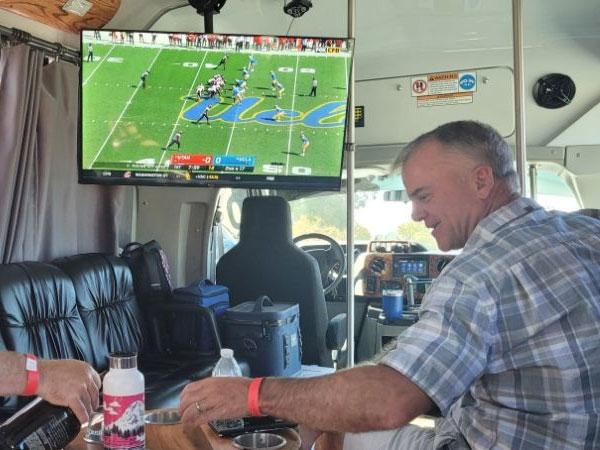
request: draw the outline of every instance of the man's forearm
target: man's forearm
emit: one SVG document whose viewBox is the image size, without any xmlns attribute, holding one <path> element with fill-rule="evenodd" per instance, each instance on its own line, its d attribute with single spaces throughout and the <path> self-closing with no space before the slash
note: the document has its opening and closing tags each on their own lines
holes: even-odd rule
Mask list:
<svg viewBox="0 0 600 450">
<path fill-rule="evenodd" d="M 25 358 L 23 354 L 15 352 L 4 351 L 0 351 L 0 396 L 11 395 L 19 395 L 25 390 L 27 379 L 25 368 Z"/>
<path fill-rule="evenodd" d="M 313 379 L 266 379 L 261 386 L 259 405 L 262 413 L 284 418 L 319 430 L 360 432 L 372 430 L 397 428 L 406 424 L 415 417 L 428 411 L 433 404 L 423 391 L 398 372 L 381 364 L 360 367 Z"/>
</svg>

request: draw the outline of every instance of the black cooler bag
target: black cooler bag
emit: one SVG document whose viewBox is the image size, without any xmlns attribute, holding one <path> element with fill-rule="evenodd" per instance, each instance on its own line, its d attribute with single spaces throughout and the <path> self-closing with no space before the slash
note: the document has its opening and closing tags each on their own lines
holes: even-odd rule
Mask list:
<svg viewBox="0 0 600 450">
<path fill-rule="evenodd" d="M 301 341 L 299 321 L 299 304 L 280 303 L 274 304 L 267 296 L 261 296 L 255 301 L 245 302 L 226 310 L 223 316 L 224 347 L 234 349 L 234 356 L 249 362 L 251 377 L 264 376 L 290 376 L 301 370 Z"/>
</svg>

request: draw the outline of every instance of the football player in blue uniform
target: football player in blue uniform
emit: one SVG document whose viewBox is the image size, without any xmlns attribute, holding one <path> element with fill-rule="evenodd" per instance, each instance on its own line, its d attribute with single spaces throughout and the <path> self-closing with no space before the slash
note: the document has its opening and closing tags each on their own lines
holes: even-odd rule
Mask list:
<svg viewBox="0 0 600 450">
<path fill-rule="evenodd" d="M 282 83 L 281 83 L 278 81 L 276 81 L 276 87 L 278 94 L 278 98 L 282 98 L 284 94 L 285 88 Z"/>
<path fill-rule="evenodd" d="M 241 102 L 243 100 L 243 96 L 245 92 L 245 88 L 235 86 L 232 91 L 233 101 L 234 105 L 237 103 Z"/>
<path fill-rule="evenodd" d="M 275 90 L 277 81 L 277 77 L 274 71 L 272 70 L 270 71 L 271 85 L 272 86 L 271 89 L 274 90 Z"/>
<path fill-rule="evenodd" d="M 249 61 L 247 69 L 251 72 L 254 71 L 254 68 L 257 62 L 256 58 L 252 55 L 249 56 Z"/>
<path fill-rule="evenodd" d="M 275 105 L 276 112 L 272 119 L 275 121 L 277 121 L 282 119 L 285 113 L 284 110 L 277 105 Z"/>
<path fill-rule="evenodd" d="M 302 143 L 302 147 L 301 156 L 305 156 L 305 153 L 310 144 L 310 143 L 307 136 L 303 133 L 305 132 L 301 132 L 300 138 Z"/>
</svg>

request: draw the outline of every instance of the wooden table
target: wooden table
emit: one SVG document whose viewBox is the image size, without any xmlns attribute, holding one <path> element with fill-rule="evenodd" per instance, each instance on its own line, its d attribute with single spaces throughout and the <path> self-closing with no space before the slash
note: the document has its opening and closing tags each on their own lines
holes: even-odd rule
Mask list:
<svg viewBox="0 0 600 450">
<path fill-rule="evenodd" d="M 197 449 L 206 450 L 230 450 L 234 448 L 231 442 L 232 438 L 222 438 L 216 435 L 208 425 L 203 425 L 199 428 L 181 424 L 171 425 L 161 425 L 145 424 L 146 438 L 146 450 L 193 450 Z M 287 443 L 283 450 L 298 450 L 300 447 L 300 438 L 297 432 L 292 429 L 271 431 L 285 438 Z M 85 427 L 73 442 L 66 447 L 65 450 L 99 450 L 104 447 L 99 444 L 94 444 L 86 443 L 83 439 L 85 432 Z"/>
</svg>

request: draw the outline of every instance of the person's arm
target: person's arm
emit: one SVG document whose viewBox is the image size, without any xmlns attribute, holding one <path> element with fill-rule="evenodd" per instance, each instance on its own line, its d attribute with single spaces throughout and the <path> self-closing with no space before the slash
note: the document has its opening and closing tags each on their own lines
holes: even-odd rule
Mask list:
<svg viewBox="0 0 600 450">
<path fill-rule="evenodd" d="M 2 351 L 0 354 L 0 396 L 15 395 L 20 395 L 25 391 L 27 379 L 25 364 L 26 360 L 24 355 L 16 352 Z"/>
<path fill-rule="evenodd" d="M 319 430 L 356 432 L 397 428 L 406 424 L 415 417 L 432 409 L 433 403 L 423 391 L 396 370 L 383 365 L 369 365 L 341 371 L 331 375 L 307 379 L 281 378 L 268 378 L 263 381 L 259 395 L 259 405 L 261 413 L 286 419 Z M 187 385 L 182 392 L 179 411 L 184 422 L 201 424 L 212 420 L 240 417 L 250 415 L 247 406 L 248 388 L 250 380 L 246 378 L 210 378 Z"/>
<path fill-rule="evenodd" d="M 99 400 L 98 394 L 101 383 L 100 378 L 96 371 L 86 363 L 78 360 L 38 360 L 39 384 L 35 394 L 54 404 L 70 407 L 81 422 L 87 421 L 93 411 L 98 408 Z M 15 352 L 0 352 L 0 395 L 22 395 L 25 390 L 27 381 L 27 374 L 25 368 L 25 355 Z"/>
</svg>

